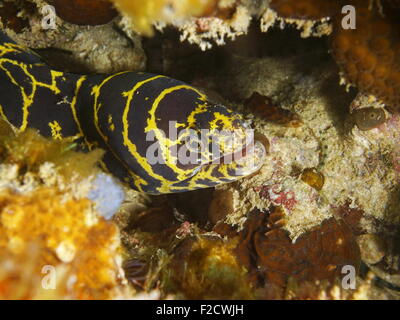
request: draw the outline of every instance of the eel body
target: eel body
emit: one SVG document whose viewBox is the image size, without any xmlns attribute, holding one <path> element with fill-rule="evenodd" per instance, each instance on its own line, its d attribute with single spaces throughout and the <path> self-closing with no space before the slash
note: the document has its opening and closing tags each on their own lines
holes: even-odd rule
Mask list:
<svg viewBox="0 0 400 320">
<path fill-rule="evenodd" d="M 79 75 L 55 70 L 46 65 L 41 59 L 0 32 L 0 116 L 19 132 L 35 127 L 42 135 L 57 139 L 74 138 L 85 151 L 102 147 L 106 152 L 101 162 L 104 168 L 134 189 L 151 194 L 182 192 L 214 186 L 221 183 L 232 182 L 258 170 L 265 154 L 262 144 L 249 139 L 249 127 L 240 115 L 220 104 L 211 102 L 203 92 L 183 82 L 164 76 L 138 72 L 123 72 L 111 75 Z M 200 146 L 201 151 L 197 157 L 192 156 Z M 230 157 L 234 161 L 219 161 Z M 225 137 L 236 137 L 229 141 Z M 234 158 L 240 151 L 242 155 Z"/>
</svg>

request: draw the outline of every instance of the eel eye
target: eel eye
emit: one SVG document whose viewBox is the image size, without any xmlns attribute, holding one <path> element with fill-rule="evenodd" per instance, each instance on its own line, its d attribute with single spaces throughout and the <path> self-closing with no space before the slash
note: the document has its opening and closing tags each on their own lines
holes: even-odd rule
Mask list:
<svg viewBox="0 0 400 320">
<path fill-rule="evenodd" d="M 370 115 L 369 115 L 371 120 L 375 120 L 377 117 L 376 113 L 372 112 L 371 111 Z"/>
</svg>

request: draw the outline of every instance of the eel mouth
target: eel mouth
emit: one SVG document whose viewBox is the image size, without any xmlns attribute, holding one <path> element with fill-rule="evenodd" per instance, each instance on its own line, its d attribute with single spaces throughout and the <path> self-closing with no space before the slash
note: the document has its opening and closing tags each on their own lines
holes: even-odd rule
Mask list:
<svg viewBox="0 0 400 320">
<path fill-rule="evenodd" d="M 221 176 L 221 182 L 226 179 L 230 181 L 223 181 L 226 182 L 233 181 L 252 174 L 258 171 L 262 166 L 264 164 L 267 153 L 267 146 L 259 140 L 254 140 L 238 151 L 224 155 L 212 161 L 206 163 L 198 167 L 195 171 L 192 177 L 199 175 L 202 171 L 207 170 L 212 166 L 217 168 L 221 167 L 225 167 L 224 169 L 229 171 L 229 177 L 225 177 Z"/>
<path fill-rule="evenodd" d="M 217 160 L 217 164 L 222 164 L 231 167 L 236 166 L 243 172 L 238 175 L 243 176 L 248 175 L 245 173 L 251 174 L 260 169 L 264 162 L 269 149 L 269 143 L 268 139 L 264 136 L 258 133 L 254 133 L 251 139 L 247 140 L 247 144 L 242 148 L 234 152 L 224 155 Z"/>
<path fill-rule="evenodd" d="M 247 145 L 240 151 L 233 154 L 233 159 L 232 164 L 236 165 L 235 172 L 239 177 L 243 177 L 254 173 L 260 169 L 264 163 L 266 158 L 267 150 L 263 143 L 259 140 L 255 140 L 254 142 Z M 229 162 L 227 163 L 223 163 L 229 166 L 230 164 Z"/>
</svg>

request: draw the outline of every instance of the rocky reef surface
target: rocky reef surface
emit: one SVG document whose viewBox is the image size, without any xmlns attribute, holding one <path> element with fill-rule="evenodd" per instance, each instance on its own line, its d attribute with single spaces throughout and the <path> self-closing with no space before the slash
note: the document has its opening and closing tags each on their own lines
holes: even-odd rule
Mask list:
<svg viewBox="0 0 400 320">
<path fill-rule="evenodd" d="M 1 122 L 0 149 L 0 298 L 141 299 L 188 298 L 193 299 L 398 299 L 400 287 L 400 191 L 400 117 L 400 57 L 400 3 L 395 0 L 358 1 L 324 0 L 153 0 L 149 1 L 1 0 L 0 19 L 2 27 L 12 38 L 34 50 L 49 64 L 59 69 L 80 73 L 109 73 L 127 70 L 165 74 L 192 84 L 245 115 L 268 150 L 267 158 L 259 172 L 236 182 L 209 189 L 172 195 L 150 196 L 126 189 L 96 166 L 102 150 L 82 154 L 68 141 L 50 141 L 31 131 L 17 135 Z M 341 9 L 346 3 L 356 7 L 357 29 L 343 29 Z M 56 8 L 55 28 L 43 29 L 43 19 L 47 16 L 41 9 L 50 3 Z M 343 287 L 343 266 L 353 266 L 356 271 L 356 287 Z M 56 290 L 46 290 L 42 279 L 52 272 L 57 274 Z"/>
</svg>

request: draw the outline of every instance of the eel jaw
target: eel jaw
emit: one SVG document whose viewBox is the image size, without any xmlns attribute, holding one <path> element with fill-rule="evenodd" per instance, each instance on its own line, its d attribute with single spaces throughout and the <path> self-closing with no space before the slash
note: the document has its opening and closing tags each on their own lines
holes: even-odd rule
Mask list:
<svg viewBox="0 0 400 320">
<path fill-rule="evenodd" d="M 264 163 L 267 152 L 265 146 L 260 141 L 256 140 L 254 142 L 248 145 L 240 151 L 233 154 L 233 162 L 237 167 L 235 170 L 238 179 L 242 177 L 245 177 L 252 174 L 256 172 L 261 168 Z M 232 162 L 225 165 L 232 165 Z"/>
<path fill-rule="evenodd" d="M 229 177 L 216 177 L 214 185 L 232 182 L 253 174 L 259 170 L 262 166 L 264 164 L 267 152 L 265 145 L 256 139 L 254 143 L 247 144 L 244 148 L 237 152 L 225 155 L 213 161 L 198 167 L 193 174 L 188 180 L 194 179 L 199 176 L 205 171 L 209 171 L 210 167 L 221 169 L 222 172 L 231 168 Z"/>
</svg>

